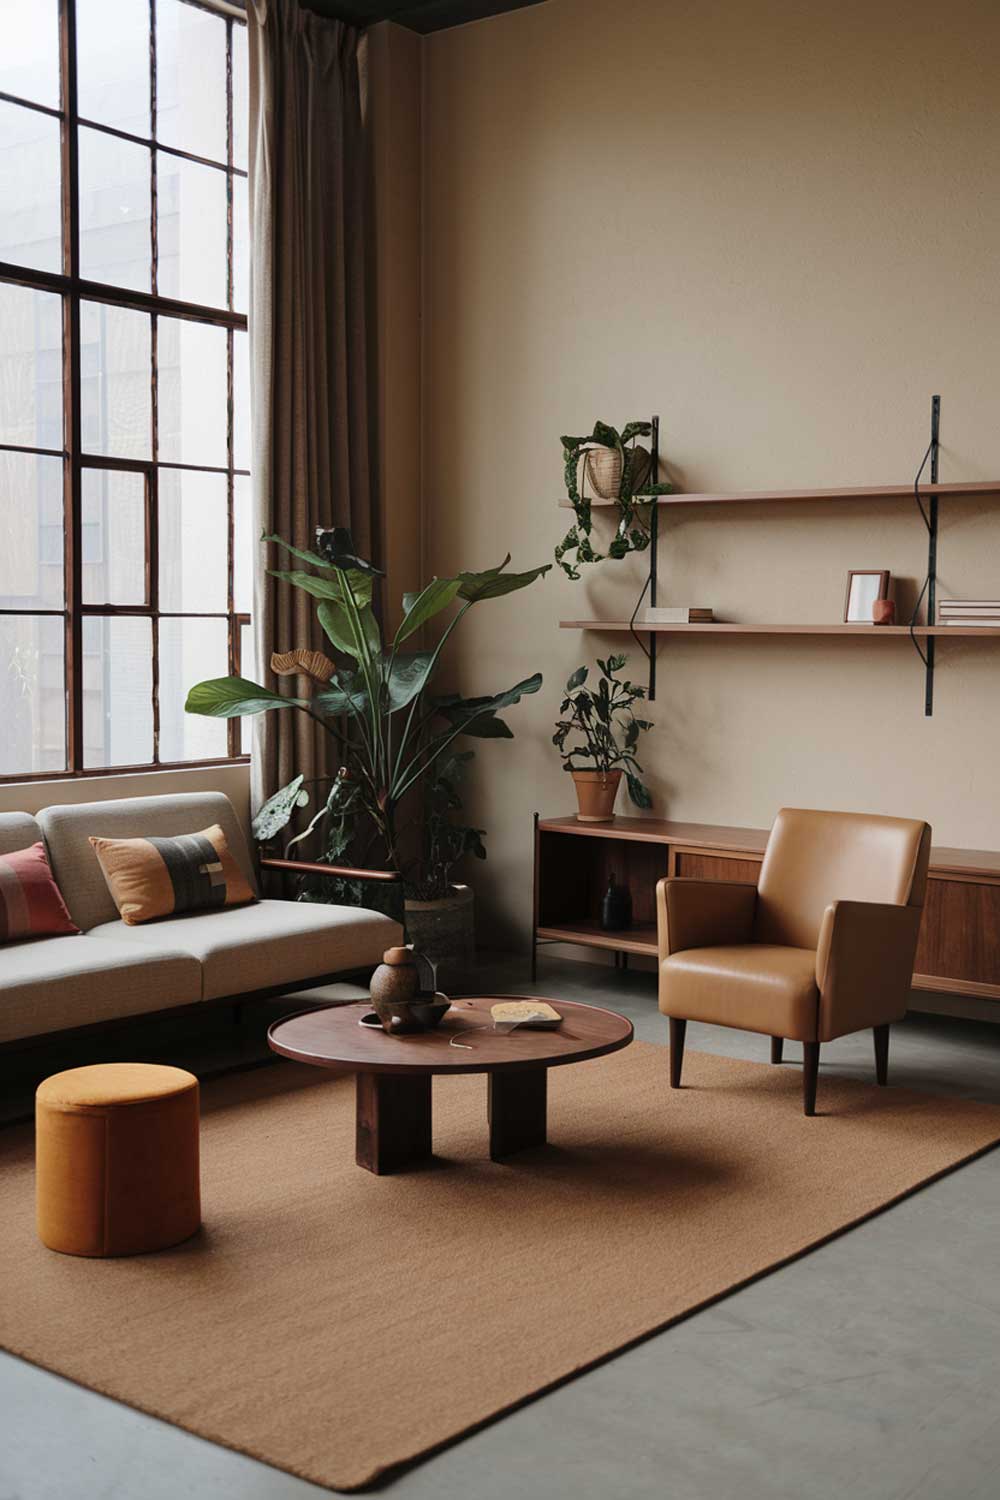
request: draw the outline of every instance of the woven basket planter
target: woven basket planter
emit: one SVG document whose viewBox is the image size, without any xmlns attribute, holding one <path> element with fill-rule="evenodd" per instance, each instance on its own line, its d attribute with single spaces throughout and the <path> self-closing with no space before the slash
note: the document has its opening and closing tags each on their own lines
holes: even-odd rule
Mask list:
<svg viewBox="0 0 1000 1500">
<path fill-rule="evenodd" d="M 578 488 L 582 496 L 589 491 L 594 497 L 605 500 L 617 500 L 620 496 L 623 473 L 623 461 L 621 453 L 617 449 L 598 444 L 591 444 L 582 449 L 578 474 Z M 639 488 L 649 476 L 650 458 L 649 451 L 637 445 L 634 451 L 632 484 L 634 489 Z"/>
</svg>

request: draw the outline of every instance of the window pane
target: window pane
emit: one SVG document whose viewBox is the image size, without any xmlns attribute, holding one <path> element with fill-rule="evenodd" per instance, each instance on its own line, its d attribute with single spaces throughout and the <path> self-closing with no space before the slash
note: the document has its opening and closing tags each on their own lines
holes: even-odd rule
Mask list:
<svg viewBox="0 0 1000 1500">
<path fill-rule="evenodd" d="M 83 689 L 84 763 L 89 768 L 151 764 L 153 752 L 152 681 L 152 622 L 147 618 L 125 617 L 105 618 L 89 616 L 83 619 Z"/>
<path fill-rule="evenodd" d="M 150 136 L 150 67 L 149 6 L 145 0 L 76 0 L 77 32 L 78 115 L 144 137 Z"/>
<path fill-rule="evenodd" d="M 234 610 L 238 613 L 250 613 L 253 603 L 253 567 L 256 548 L 252 515 L 251 484 L 249 477 L 237 475 L 234 479 Z"/>
<path fill-rule="evenodd" d="M 162 618 L 159 630 L 160 759 L 165 762 L 222 758 L 228 754 L 227 721 L 186 714 L 184 706 L 189 690 L 199 681 L 228 675 L 228 629 L 226 620 L 178 619 Z"/>
<path fill-rule="evenodd" d="M 233 464 L 236 469 L 250 469 L 251 430 L 250 421 L 249 358 L 248 334 L 237 330 L 234 334 L 234 449 Z"/>
<path fill-rule="evenodd" d="M 141 459 L 151 456 L 151 343 L 149 315 L 132 310 L 85 301 L 81 302 L 81 415 L 84 452 Z"/>
<path fill-rule="evenodd" d="M 66 766 L 64 667 L 64 629 L 61 617 L 0 616 L 0 716 L 5 730 L 0 737 L 0 776 L 65 770 Z"/>
<path fill-rule="evenodd" d="M 145 476 L 140 474 L 88 469 L 82 472 L 82 563 L 84 604 L 146 604 L 145 553 Z"/>
<path fill-rule="evenodd" d="M 227 306 L 227 177 L 223 171 L 160 152 L 157 163 L 158 257 L 158 290 L 160 294 L 203 305 L 223 308 Z"/>
<path fill-rule="evenodd" d="M 254 638 L 252 622 L 240 624 L 239 632 L 240 666 L 239 675 L 252 682 L 258 682 Z M 250 754 L 252 741 L 252 716 L 240 718 L 240 749 L 242 754 Z"/>
<path fill-rule="evenodd" d="M 150 236 L 151 154 L 149 149 L 96 130 L 79 127 L 80 262 L 83 278 L 147 292 L 151 290 L 151 240 Z"/>
<path fill-rule="evenodd" d="M 62 300 L 58 294 L 38 291 L 0 282 L 0 443 L 63 449 Z"/>
<path fill-rule="evenodd" d="M 186 612 L 226 612 L 228 605 L 228 504 L 226 475 L 163 469 L 159 470 L 159 581 L 161 610 Z"/>
<path fill-rule="evenodd" d="M 63 563 L 63 462 L 60 458 L 0 451 L 0 608 L 64 608 Z"/>
<path fill-rule="evenodd" d="M 156 11 L 157 40 L 157 138 L 165 144 L 223 163 L 227 160 L 226 21 L 179 0 L 158 0 Z"/>
<path fill-rule="evenodd" d="M 246 25 L 235 23 L 232 28 L 233 141 L 233 165 L 244 170 L 248 168 L 249 99 L 248 68 L 248 34 Z"/>
<path fill-rule="evenodd" d="M 0 259 L 27 267 L 57 272 L 62 271 L 61 208 L 61 164 L 60 121 L 28 108 L 0 100 Z"/>
<path fill-rule="evenodd" d="M 233 309 L 246 313 L 248 308 L 250 270 L 248 188 L 246 179 L 233 176 L 233 244 L 234 265 Z"/>
<path fill-rule="evenodd" d="M 33 0 L 29 3 L 19 3 L 15 0 L 3 0 L 0 12 L 2 27 L 2 45 L 0 49 L 0 90 L 55 108 L 60 107 L 59 65 L 58 0 Z"/>
<path fill-rule="evenodd" d="M 159 456 L 162 461 L 225 467 L 227 462 L 227 331 L 211 325 L 163 317 L 159 319 L 158 350 L 159 391 Z"/>
</svg>

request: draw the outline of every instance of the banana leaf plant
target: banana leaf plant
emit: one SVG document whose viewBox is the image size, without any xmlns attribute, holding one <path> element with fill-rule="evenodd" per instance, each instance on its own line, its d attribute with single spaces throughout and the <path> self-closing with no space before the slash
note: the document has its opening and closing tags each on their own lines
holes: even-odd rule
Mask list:
<svg viewBox="0 0 1000 1500">
<path fill-rule="evenodd" d="M 631 421 L 620 431 L 598 420 L 590 436 L 562 436 L 565 486 L 576 517 L 575 522 L 555 550 L 556 561 L 570 579 L 580 579 L 580 564 L 599 562 L 605 558 L 622 559 L 630 552 L 646 550 L 650 541 L 649 506 L 651 497 L 672 492 L 671 484 L 651 481 L 649 470 L 650 451 L 635 444 L 635 438 L 651 436 L 652 426 L 649 421 Z M 621 457 L 621 476 L 614 502 L 617 509 L 617 526 L 606 555 L 596 551 L 593 546 L 591 501 L 580 492 L 579 479 L 582 456 L 597 447 L 616 451 Z"/>
<path fill-rule="evenodd" d="M 263 539 L 279 546 L 301 567 L 268 570 L 277 578 L 317 599 L 317 617 L 337 660 L 303 648 L 273 656 L 271 666 L 277 673 L 294 674 L 309 684 L 308 697 L 291 697 L 237 676 L 197 683 L 189 692 L 185 709 L 194 714 L 227 718 L 276 711 L 301 711 L 320 724 L 337 745 L 342 765 L 309 825 L 288 846 L 324 830 L 341 850 L 359 823 L 366 823 L 389 868 L 404 872 L 400 811 L 403 800 L 449 756 L 457 738 L 513 738 L 501 713 L 541 687 L 542 674 L 536 673 L 499 692 L 475 698 L 433 694 L 433 682 L 447 640 L 472 607 L 526 587 L 550 570 L 551 563 L 521 573 L 508 571 L 509 555 L 495 568 L 431 580 L 420 592 L 404 595 L 402 621 L 387 644 L 372 606 L 373 583 L 382 571 L 358 555 L 347 529 L 316 530 L 316 550 L 298 549 L 274 534 Z M 256 836 L 274 838 L 310 796 L 300 776 L 269 799 L 255 819 Z M 406 649 L 418 631 L 454 604 L 458 605 L 430 649 Z"/>
</svg>

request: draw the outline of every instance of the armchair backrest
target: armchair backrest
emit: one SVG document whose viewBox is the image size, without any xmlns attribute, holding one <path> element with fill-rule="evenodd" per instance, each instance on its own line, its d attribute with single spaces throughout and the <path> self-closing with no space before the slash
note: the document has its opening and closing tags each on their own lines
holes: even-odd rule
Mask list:
<svg viewBox="0 0 1000 1500">
<path fill-rule="evenodd" d="M 825 908 L 837 899 L 923 906 L 930 849 L 930 826 L 922 821 L 875 815 L 787 809 L 779 811 L 770 835 L 760 873 L 753 941 L 805 948 L 816 948 Z"/>
</svg>

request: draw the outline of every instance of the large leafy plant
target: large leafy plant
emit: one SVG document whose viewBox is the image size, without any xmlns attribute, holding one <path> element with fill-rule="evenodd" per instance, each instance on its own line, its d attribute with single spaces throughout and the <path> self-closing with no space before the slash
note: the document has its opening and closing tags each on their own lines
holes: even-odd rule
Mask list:
<svg viewBox="0 0 1000 1500">
<path fill-rule="evenodd" d="M 672 492 L 671 484 L 656 482 L 649 474 L 649 452 L 634 442 L 639 437 L 649 437 L 653 429 L 649 421 L 631 421 L 620 431 L 599 420 L 590 435 L 582 437 L 565 436 L 561 437 L 566 491 L 575 513 L 575 521 L 555 551 L 555 558 L 569 578 L 578 580 L 580 564 L 600 562 L 605 557 L 620 559 L 632 551 L 644 551 L 650 543 L 649 509 L 651 497 Z M 593 546 L 591 502 L 580 490 L 581 457 L 594 448 L 604 448 L 617 452 L 621 461 L 621 476 L 614 502 L 617 509 L 617 526 L 606 555 L 596 551 Z"/>
<path fill-rule="evenodd" d="M 560 753 L 566 770 L 625 771 L 630 798 L 637 807 L 649 809 L 653 799 L 641 779 L 642 769 L 635 755 L 640 733 L 653 727 L 651 722 L 637 717 L 634 706 L 646 697 L 645 689 L 619 677 L 628 662 L 624 655 L 613 655 L 596 662 L 601 675 L 596 688 L 587 687 L 589 669 L 582 665 L 569 677 L 552 741 Z M 576 742 L 566 746 L 571 736 L 576 736 Z"/>
<path fill-rule="evenodd" d="M 496 694 L 473 698 L 434 694 L 432 686 L 445 644 L 471 607 L 526 587 L 550 569 L 548 564 L 520 573 L 508 572 L 509 554 L 497 568 L 431 580 L 420 592 L 403 596 L 403 619 L 387 644 L 372 606 L 373 582 L 382 572 L 356 553 L 349 530 L 317 530 L 316 551 L 299 549 L 275 535 L 264 538 L 283 548 L 301 567 L 270 570 L 275 577 L 316 598 L 318 618 L 336 659 L 303 648 L 273 657 L 272 668 L 279 673 L 296 674 L 311 685 L 308 697 L 291 697 L 239 677 L 215 678 L 192 687 L 185 706 L 190 713 L 227 718 L 276 711 L 301 711 L 316 721 L 336 741 L 342 765 L 306 829 L 290 842 L 322 834 L 327 859 L 335 860 L 364 828 L 368 850 L 378 844 L 380 857 L 393 869 L 404 871 L 400 806 L 425 779 L 442 774 L 458 737 L 512 738 L 501 713 L 541 687 L 539 672 Z M 275 838 L 311 794 L 300 776 L 266 802 L 254 823 L 258 838 Z M 457 604 L 434 645 L 427 649 L 406 649 L 418 631 L 453 604 Z"/>
</svg>

